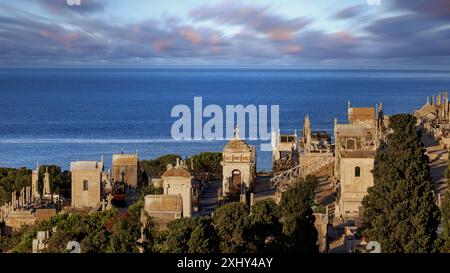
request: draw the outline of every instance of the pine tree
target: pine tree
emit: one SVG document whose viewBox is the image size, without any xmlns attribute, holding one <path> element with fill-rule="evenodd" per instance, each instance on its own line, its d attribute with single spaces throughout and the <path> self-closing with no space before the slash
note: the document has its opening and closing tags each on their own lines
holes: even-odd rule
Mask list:
<svg viewBox="0 0 450 273">
<path fill-rule="evenodd" d="M 429 161 L 428 156 L 424 155 L 425 150 L 421 141 L 420 134 L 416 127 L 416 120 L 413 116 L 406 114 L 398 114 L 390 118 L 390 128 L 392 132 L 388 137 L 388 148 L 377 152 L 374 168 L 372 172 L 374 177 L 374 186 L 368 189 L 368 194 L 363 200 L 364 213 L 363 217 L 364 223 L 363 227 L 365 235 L 371 240 L 378 241 L 381 245 L 382 252 L 431 252 L 437 236 L 437 229 L 439 221 L 439 210 L 434 202 L 432 182 L 430 178 Z"/>
<path fill-rule="evenodd" d="M 246 208 L 244 204 L 237 202 L 232 202 L 216 209 L 213 216 L 213 223 L 220 240 L 220 252 L 225 253 L 246 253 L 253 249 L 252 243 L 250 240 L 250 236 L 249 232 L 250 226 L 249 216 Z"/>
</svg>

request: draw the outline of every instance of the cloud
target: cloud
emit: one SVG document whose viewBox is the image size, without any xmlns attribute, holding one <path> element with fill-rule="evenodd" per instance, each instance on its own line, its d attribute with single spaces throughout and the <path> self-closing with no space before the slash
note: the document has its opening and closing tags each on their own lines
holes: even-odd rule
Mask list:
<svg viewBox="0 0 450 273">
<path fill-rule="evenodd" d="M 37 17 L 10 17 L 0 16 L 1 33 L 0 37 L 1 51 L 1 62 L 21 62 L 38 63 L 47 61 L 86 62 L 92 61 L 105 62 L 115 62 L 121 60 L 137 60 L 135 59 L 202 57 L 223 53 L 223 47 L 229 44 L 218 31 L 205 27 L 197 28 L 192 26 L 180 24 L 178 19 L 170 18 L 159 20 L 149 19 L 134 23 L 124 24 L 113 24 L 103 20 L 77 17 L 70 17 L 70 24 L 57 22 L 49 22 Z"/>
<path fill-rule="evenodd" d="M 415 1 L 407 0 L 392 0 L 392 4 L 395 8 L 412 11 L 413 12 L 447 20 L 450 19 L 450 0 L 413 0 Z"/>
<path fill-rule="evenodd" d="M 192 29 L 194 28 L 188 27 L 183 27 L 179 29 L 179 33 L 182 37 L 188 41 L 193 44 L 199 44 L 202 40 L 202 34 L 199 32 Z"/>
<path fill-rule="evenodd" d="M 192 10 L 189 14 L 194 20 L 200 21 L 211 20 L 221 24 L 242 26 L 248 31 L 254 31 L 266 35 L 271 39 L 277 41 L 293 40 L 294 34 L 308 25 L 309 20 L 304 17 L 290 18 L 284 18 L 281 16 L 271 13 L 271 8 L 268 6 L 260 6 L 244 5 L 240 4 L 235 1 L 225 1 L 215 5 L 203 6 Z"/>
<path fill-rule="evenodd" d="M 359 16 L 363 14 L 365 10 L 366 5 L 356 5 L 348 7 L 342 9 L 337 12 L 333 14 L 332 18 L 340 20 L 348 19 L 353 18 Z"/>
<path fill-rule="evenodd" d="M 368 39 L 372 43 L 372 47 L 377 49 L 378 53 L 375 56 L 383 58 L 390 57 L 413 57 L 446 56 L 450 56 L 450 27 L 443 27 L 442 23 L 435 18 L 429 18 L 422 14 L 411 14 L 395 16 L 379 19 L 368 25 L 365 29 L 371 34 Z"/>
<path fill-rule="evenodd" d="M 144 19 L 125 23 L 94 14 L 105 12 L 105 1 L 82 1 L 89 16 L 84 16 L 66 6 L 52 6 L 50 1 L 38 0 L 49 12 L 39 15 L 17 10 L 19 6 L 10 7 L 0 4 L 0 61 L 2 65 L 21 64 L 29 65 L 50 64 L 156 64 L 171 65 L 175 64 L 194 65 L 269 65 L 372 64 L 384 65 L 388 63 L 408 64 L 429 64 L 442 63 L 450 58 L 450 24 L 442 19 L 442 15 L 436 16 L 409 3 L 396 0 L 394 8 L 409 12 L 394 16 L 374 16 L 365 14 L 360 5 L 345 7 L 339 11 L 333 10 L 325 17 L 329 20 L 344 19 L 351 23 L 364 14 L 364 24 L 356 24 L 351 29 L 323 28 L 311 17 L 300 16 L 292 18 L 278 14 L 272 7 L 226 1 L 218 4 L 202 6 L 193 9 L 184 16 L 180 15 Z M 236 31 L 227 32 L 231 28 Z"/>
<path fill-rule="evenodd" d="M 106 1 L 102 0 L 80 0 L 82 5 L 75 5 L 69 6 L 65 0 L 36 0 L 37 3 L 52 14 L 64 15 L 70 13 L 76 13 L 85 15 L 87 14 L 98 13 L 105 11 Z"/>
</svg>

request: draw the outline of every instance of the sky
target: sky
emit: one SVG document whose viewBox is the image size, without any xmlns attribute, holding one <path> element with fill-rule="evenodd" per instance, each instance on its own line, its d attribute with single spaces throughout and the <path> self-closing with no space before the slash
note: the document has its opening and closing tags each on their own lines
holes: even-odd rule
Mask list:
<svg viewBox="0 0 450 273">
<path fill-rule="evenodd" d="M 438 67 L 450 68 L 450 0 L 256 0 L 81 0 L 81 5 L 68 5 L 72 0 L 0 0 L 0 67 L 21 66 L 137 66 L 141 67 L 182 66 L 206 67 L 213 66 L 288 67 Z"/>
</svg>

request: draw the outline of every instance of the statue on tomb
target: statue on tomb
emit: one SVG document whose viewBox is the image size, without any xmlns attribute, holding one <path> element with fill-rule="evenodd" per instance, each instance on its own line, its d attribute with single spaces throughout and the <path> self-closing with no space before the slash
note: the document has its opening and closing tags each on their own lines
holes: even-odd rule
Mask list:
<svg viewBox="0 0 450 273">
<path fill-rule="evenodd" d="M 113 208 L 112 201 L 113 197 L 111 193 L 109 195 L 108 193 L 107 200 L 107 205 L 106 209 L 108 209 L 108 210 Z"/>
<path fill-rule="evenodd" d="M 238 129 L 239 125 L 237 124 L 234 130 L 234 138 L 235 140 L 239 140 L 240 139 L 239 136 L 239 127 Z"/>
</svg>

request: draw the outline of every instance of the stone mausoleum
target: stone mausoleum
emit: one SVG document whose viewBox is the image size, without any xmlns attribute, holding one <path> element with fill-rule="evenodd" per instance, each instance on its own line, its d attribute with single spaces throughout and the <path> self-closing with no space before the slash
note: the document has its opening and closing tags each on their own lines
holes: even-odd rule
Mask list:
<svg viewBox="0 0 450 273">
<path fill-rule="evenodd" d="M 238 190 L 241 185 L 245 185 L 248 191 L 252 189 L 256 176 L 256 160 L 255 147 L 252 145 L 248 145 L 245 141 L 240 139 L 238 135 L 238 131 L 236 128 L 235 132 L 234 139 L 228 141 L 224 148 L 223 152 L 221 165 L 223 166 L 223 183 L 222 187 L 224 195 L 234 190 Z"/>
</svg>

